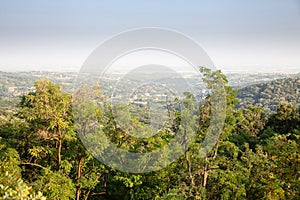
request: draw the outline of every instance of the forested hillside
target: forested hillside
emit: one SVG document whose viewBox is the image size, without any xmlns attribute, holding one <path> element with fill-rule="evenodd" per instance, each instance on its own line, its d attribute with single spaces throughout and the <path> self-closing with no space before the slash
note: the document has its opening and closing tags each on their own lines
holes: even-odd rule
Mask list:
<svg viewBox="0 0 300 200">
<path fill-rule="evenodd" d="M 238 107 L 246 107 L 250 105 L 254 105 L 257 106 L 262 107 L 267 110 L 276 111 L 277 107 L 279 103 L 284 101 L 294 103 L 297 107 L 300 103 L 300 78 L 288 78 L 284 79 L 279 79 L 271 81 L 264 83 L 256 84 L 247 86 L 238 90 L 238 96 L 239 100 Z"/>
<path fill-rule="evenodd" d="M 210 122 L 211 104 L 211 96 L 206 97 L 206 102 L 199 107 L 192 103 L 196 99 L 190 95 L 186 95 L 183 103 L 199 117 L 200 123 L 195 132 L 195 139 L 186 152 L 177 160 L 167 167 L 157 171 L 140 174 L 120 172 L 109 167 L 98 161 L 86 150 L 78 136 L 77 128 L 72 115 L 74 105 L 82 105 L 72 95 L 63 92 L 59 86 L 49 81 L 42 80 L 35 83 L 33 91 L 26 94 L 21 98 L 14 114 L 3 111 L 0 117 L 0 199 L 48 199 L 53 200 L 82 199 L 105 199 L 109 200 L 118 199 L 256 199 L 278 200 L 283 199 L 300 199 L 300 109 L 291 103 L 283 102 L 279 105 L 277 111 L 270 115 L 266 115 L 263 108 L 250 105 L 244 108 L 237 108 L 237 91 L 229 86 L 225 86 L 226 96 L 226 120 L 220 137 L 210 153 L 204 158 L 198 156 Z M 134 151 L 150 151 L 164 146 L 181 126 L 179 122 L 183 116 L 175 111 L 173 124 L 167 124 L 159 133 L 148 140 L 142 140 L 131 137 L 115 123 L 113 116 L 105 107 L 105 98 L 95 85 L 97 92 L 92 94 L 102 101 L 99 107 L 88 107 L 95 110 L 95 117 L 101 125 L 99 129 L 104 132 L 111 141 L 124 149 Z M 299 88 L 299 79 L 289 79 L 272 82 L 272 89 L 267 89 L 267 83 L 260 88 L 256 85 L 257 91 L 252 95 L 262 92 L 267 95 L 277 91 L 288 101 L 298 101 L 295 95 Z M 146 128 L 145 124 L 127 116 L 133 127 L 138 126 L 142 131 Z M 220 71 L 209 72 L 211 77 L 221 77 L 223 82 L 228 83 L 225 77 Z M 264 96 L 267 100 L 273 101 L 272 96 Z M 95 142 L 103 143 L 95 137 Z M 281 84 L 280 89 L 275 87 Z"/>
</svg>

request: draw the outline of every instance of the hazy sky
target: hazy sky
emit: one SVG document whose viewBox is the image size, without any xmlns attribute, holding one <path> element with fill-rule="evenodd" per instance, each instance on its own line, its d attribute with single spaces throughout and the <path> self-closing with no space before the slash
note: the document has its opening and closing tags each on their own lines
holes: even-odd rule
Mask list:
<svg viewBox="0 0 300 200">
<path fill-rule="evenodd" d="M 224 70 L 255 70 L 259 69 L 276 70 L 293 70 L 300 71 L 300 2 L 295 0 L 218 0 L 205 1 L 195 0 L 131 0 L 109 1 L 91 0 L 87 1 L 71 0 L 50 1 L 44 0 L 0 0 L 0 70 L 26 70 L 49 69 L 66 71 L 80 68 L 86 58 L 101 42 L 118 33 L 130 29 L 144 27 L 159 27 L 177 30 L 189 36 L 198 42 L 207 52 L 217 66 Z"/>
</svg>

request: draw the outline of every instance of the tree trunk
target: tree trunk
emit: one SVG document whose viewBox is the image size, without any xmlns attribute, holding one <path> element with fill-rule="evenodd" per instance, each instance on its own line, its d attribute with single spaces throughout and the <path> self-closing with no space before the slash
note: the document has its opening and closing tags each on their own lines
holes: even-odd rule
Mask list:
<svg viewBox="0 0 300 200">
<path fill-rule="evenodd" d="M 87 200 L 90 194 L 91 190 L 88 190 L 88 191 L 85 196 L 84 199 L 85 200 Z"/>
<path fill-rule="evenodd" d="M 209 168 L 209 165 L 207 161 L 207 157 L 205 160 L 206 160 L 206 163 L 204 167 L 203 178 L 203 185 L 201 185 L 205 188 L 206 188 L 208 175 L 209 171 L 208 166 Z"/>
<path fill-rule="evenodd" d="M 61 156 L 62 144 L 62 140 L 61 133 L 59 133 L 58 148 L 58 153 L 57 157 L 58 163 L 58 171 L 60 171 L 61 167 Z"/>
<path fill-rule="evenodd" d="M 188 169 L 188 174 L 191 182 L 191 186 L 194 186 L 194 178 L 192 174 L 191 164 L 189 158 L 188 151 L 188 147 L 186 143 L 187 143 L 187 139 L 186 128 L 184 131 L 184 140 L 183 140 L 185 147 L 185 158 Z"/>
<path fill-rule="evenodd" d="M 78 164 L 77 175 L 77 185 L 76 196 L 76 200 L 80 200 L 81 190 L 81 189 L 78 185 L 78 181 L 80 180 L 82 173 L 82 167 L 83 159 L 81 156 Z"/>
<path fill-rule="evenodd" d="M 81 189 L 79 188 L 77 188 L 76 195 L 76 200 L 80 200 Z"/>
<path fill-rule="evenodd" d="M 209 168 L 209 164 L 207 156 L 205 159 L 206 162 L 204 167 L 203 178 L 203 187 L 206 188 L 208 176 L 210 170 Z M 217 142 L 215 151 L 214 153 L 212 157 L 211 156 L 211 161 L 215 160 L 215 159 L 217 155 L 219 143 L 218 144 Z"/>
</svg>

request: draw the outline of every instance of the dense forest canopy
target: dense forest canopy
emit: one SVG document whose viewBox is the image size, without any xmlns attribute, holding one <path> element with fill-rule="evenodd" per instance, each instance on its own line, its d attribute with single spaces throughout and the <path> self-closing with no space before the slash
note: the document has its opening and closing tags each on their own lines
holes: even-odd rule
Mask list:
<svg viewBox="0 0 300 200">
<path fill-rule="evenodd" d="M 242 107 L 246 107 L 250 105 L 255 105 L 263 108 L 270 111 L 276 111 L 279 103 L 284 101 L 287 102 L 292 102 L 296 104 L 296 105 L 300 105 L 300 78 L 288 78 L 284 79 L 280 79 L 258 84 L 250 85 L 240 89 L 239 90 L 238 98 L 240 99 L 238 106 Z"/>
<path fill-rule="evenodd" d="M 59 86 L 49 81 L 43 80 L 35 82 L 34 90 L 23 96 L 19 102 L 15 113 L 2 111 L 0 118 L 0 198 L 5 199 L 49 199 L 53 200 L 76 199 L 225 199 L 300 199 L 300 109 L 295 104 L 282 101 L 278 106 L 276 112 L 267 115 L 263 108 L 251 105 L 242 108 L 238 107 L 237 91 L 230 87 L 225 85 L 226 97 L 226 115 L 224 127 L 217 143 L 205 158 L 199 156 L 201 145 L 209 125 L 211 109 L 210 104 L 211 98 L 207 97 L 206 102 L 199 107 L 194 107 L 193 96 L 187 94 L 184 102 L 197 113 L 201 122 L 195 132 L 196 136 L 193 142 L 181 157 L 166 167 L 157 171 L 138 174 L 121 172 L 111 168 L 98 161 L 86 150 L 78 136 L 72 113 L 72 104 L 77 103 L 70 94 L 63 92 Z M 146 141 L 130 137 L 114 123 L 112 116 L 105 113 L 105 107 L 102 105 L 91 109 L 96 109 L 95 116 L 101 126 L 102 131 L 116 144 L 123 148 L 135 151 L 153 150 L 166 144 L 180 126 L 177 121 L 183 116 L 174 111 L 173 120 L 154 137 Z M 211 72 L 211 76 L 221 77 L 223 81 L 227 83 L 226 77 L 219 71 Z M 139 126 L 143 131 L 144 125 L 128 116 L 129 122 Z M 103 94 L 96 86 L 96 93 L 91 94 L 104 101 Z M 300 81 L 296 82 L 285 82 L 292 87 Z M 290 89 L 283 86 L 286 92 Z M 273 90 L 284 90 L 278 87 Z"/>
</svg>

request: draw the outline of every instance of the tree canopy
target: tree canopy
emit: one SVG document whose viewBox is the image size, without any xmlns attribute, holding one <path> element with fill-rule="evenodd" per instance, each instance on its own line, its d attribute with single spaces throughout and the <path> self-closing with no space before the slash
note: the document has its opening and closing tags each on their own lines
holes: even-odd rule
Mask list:
<svg viewBox="0 0 300 200">
<path fill-rule="evenodd" d="M 16 115 L 1 112 L 0 135 L 0 199 L 49 199 L 53 200 L 74 199 L 214 199 L 300 199 L 300 109 L 291 103 L 283 102 L 279 104 L 276 112 L 269 114 L 262 108 L 251 105 L 247 107 L 237 108 L 237 91 L 227 85 L 226 77 L 219 71 L 206 70 L 206 84 L 213 86 L 212 78 L 217 76 L 224 85 L 226 114 L 220 137 L 206 157 L 199 156 L 202 144 L 211 119 L 211 107 L 212 97 L 208 96 L 203 104 L 199 105 L 193 95 L 186 93 L 184 99 L 180 103 L 185 106 L 180 114 L 176 109 L 170 111 L 170 119 L 157 135 L 147 139 L 135 138 L 119 127 L 115 122 L 108 102 L 98 86 L 94 85 L 92 93 L 86 94 L 87 90 L 78 91 L 81 96 L 90 95 L 100 100 L 96 107 L 69 94 L 62 92 L 60 87 L 49 81 L 43 80 L 34 83 L 35 91 L 23 96 L 18 106 Z M 199 120 L 199 125 L 194 130 L 192 122 L 186 126 L 184 132 L 193 132 L 195 138 L 191 145 L 186 148 L 183 155 L 166 167 L 157 171 L 139 174 L 122 172 L 105 165 L 97 160 L 84 146 L 77 133 L 78 129 L 84 129 L 86 124 L 76 124 L 72 113 L 76 112 L 76 108 L 85 105 L 81 116 L 87 124 L 92 120 L 96 120 L 100 128 L 112 142 L 120 147 L 133 152 L 146 152 L 161 148 L 168 143 L 178 130 L 182 129 L 180 122 L 192 112 L 184 112 L 184 108 L 197 114 L 195 120 Z M 147 119 L 144 115 L 144 111 L 138 107 L 131 108 L 140 114 L 142 118 L 135 118 L 129 115 L 126 109 L 122 110 L 126 124 L 131 131 L 143 132 L 147 130 Z M 92 138 L 95 144 L 105 142 L 96 138 Z"/>
</svg>

